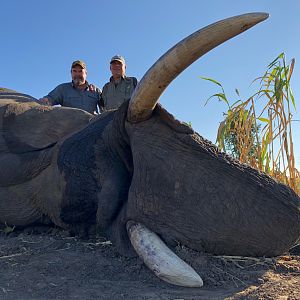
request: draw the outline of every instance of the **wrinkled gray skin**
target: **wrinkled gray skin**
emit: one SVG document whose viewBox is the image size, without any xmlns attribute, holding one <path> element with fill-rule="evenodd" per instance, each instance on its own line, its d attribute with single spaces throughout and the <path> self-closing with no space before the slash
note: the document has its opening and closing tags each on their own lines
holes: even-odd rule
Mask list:
<svg viewBox="0 0 300 300">
<path fill-rule="evenodd" d="M 252 256 L 276 256 L 288 250 L 300 236 L 300 199 L 290 188 L 277 182 L 268 176 L 238 162 L 218 151 L 216 147 L 157 105 L 150 119 L 136 124 L 129 123 L 126 118 L 128 102 L 118 110 L 109 112 L 96 117 L 77 109 L 41 106 L 29 96 L 0 88 L 0 222 L 10 225 L 23 226 L 43 221 L 46 217 L 59 226 L 75 230 L 79 227 L 88 229 L 90 225 L 97 223 L 98 228 L 106 233 L 122 254 L 134 255 L 126 230 L 126 221 L 131 220 L 139 222 L 158 234 L 170 246 L 176 241 L 194 249 L 217 254 Z"/>
<path fill-rule="evenodd" d="M 118 248 L 124 255 L 135 255 L 126 231 L 127 224 L 130 236 L 133 223 L 141 223 L 160 236 L 169 246 L 179 242 L 193 249 L 218 254 L 250 256 L 275 256 L 281 254 L 293 246 L 300 236 L 300 198 L 289 188 L 276 182 L 268 176 L 235 161 L 217 150 L 217 148 L 197 134 L 190 128 L 179 122 L 157 104 L 160 95 L 172 80 L 194 61 L 215 47 L 267 18 L 267 13 L 250 13 L 221 20 L 195 32 L 170 49 L 147 71 L 135 90 L 129 103 L 125 103 L 117 110 L 95 117 L 79 109 L 48 107 L 38 104 L 32 97 L 3 89 L 0 93 L 0 223 L 19 226 L 46 221 L 74 231 L 87 232 L 91 225 L 96 224 Z M 150 249 L 142 249 L 141 256 L 146 257 Z M 152 260 L 160 253 L 149 253 Z M 145 247 L 147 241 L 140 240 L 140 244 Z M 195 285 L 202 286 L 201 277 Z M 150 267 L 153 271 L 156 266 L 154 261 Z"/>
</svg>

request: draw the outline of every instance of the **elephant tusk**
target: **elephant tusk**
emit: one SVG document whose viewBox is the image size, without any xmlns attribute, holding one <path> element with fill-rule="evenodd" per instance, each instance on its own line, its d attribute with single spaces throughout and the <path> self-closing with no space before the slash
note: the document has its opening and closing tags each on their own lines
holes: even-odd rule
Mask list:
<svg viewBox="0 0 300 300">
<path fill-rule="evenodd" d="M 189 287 L 199 287 L 203 286 L 203 282 L 200 276 L 196 273 L 194 269 L 182 260 L 166 246 L 164 242 L 153 232 L 148 229 L 143 225 L 132 221 L 127 221 L 127 231 L 131 242 L 136 252 L 150 270 L 154 272 L 159 278 L 169 283 L 180 286 Z"/>
<path fill-rule="evenodd" d="M 150 118 L 160 96 L 170 83 L 185 69 L 200 57 L 218 45 L 250 28 L 258 23 L 267 19 L 269 15 L 266 13 L 250 13 L 233 17 L 219 21 L 197 31 L 181 41 L 163 55 L 146 73 L 136 88 L 132 96 L 129 104 L 127 118 L 129 122 L 133 123 L 142 121 Z"/>
</svg>

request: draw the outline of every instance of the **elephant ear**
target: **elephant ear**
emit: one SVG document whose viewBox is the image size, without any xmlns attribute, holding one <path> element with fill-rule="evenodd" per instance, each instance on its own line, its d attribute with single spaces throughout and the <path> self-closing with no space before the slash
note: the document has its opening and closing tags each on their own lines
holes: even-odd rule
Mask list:
<svg viewBox="0 0 300 300">
<path fill-rule="evenodd" d="M 22 183 L 29 180 L 37 175 L 50 164 L 52 157 L 54 146 L 69 135 L 83 128 L 94 116 L 82 110 L 70 108 L 44 106 L 37 103 L 34 98 L 23 94 L 13 93 L 6 93 L 0 92 L 0 186 L 8 186 Z"/>
<path fill-rule="evenodd" d="M 3 136 L 11 153 L 22 153 L 25 151 L 32 151 L 42 149 L 50 146 L 56 143 L 70 134 L 84 127 L 93 116 L 85 111 L 77 109 L 61 107 L 52 107 L 40 105 L 37 103 L 30 102 L 26 103 L 16 103 L 8 104 L 5 109 L 2 116 L 2 124 Z"/>
</svg>

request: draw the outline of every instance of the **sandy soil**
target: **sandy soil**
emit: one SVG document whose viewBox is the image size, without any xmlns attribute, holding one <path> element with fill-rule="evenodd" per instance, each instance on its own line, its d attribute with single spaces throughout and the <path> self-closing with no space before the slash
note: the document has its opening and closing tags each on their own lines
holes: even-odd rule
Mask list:
<svg viewBox="0 0 300 300">
<path fill-rule="evenodd" d="M 300 264 L 299 247 L 294 249 L 294 252 L 278 258 L 250 258 L 215 256 L 197 253 L 186 248 L 179 246 L 175 249 L 178 255 L 190 263 L 201 276 L 204 282 L 204 288 L 185 288 L 170 285 L 160 280 L 137 258 L 126 258 L 119 255 L 113 245 L 103 237 L 95 237 L 87 240 L 69 236 L 68 232 L 47 227 L 32 227 L 23 231 L 14 230 L 9 233 L 0 230 L 0 299 L 111 299 L 202 299 L 300 299 Z"/>
</svg>

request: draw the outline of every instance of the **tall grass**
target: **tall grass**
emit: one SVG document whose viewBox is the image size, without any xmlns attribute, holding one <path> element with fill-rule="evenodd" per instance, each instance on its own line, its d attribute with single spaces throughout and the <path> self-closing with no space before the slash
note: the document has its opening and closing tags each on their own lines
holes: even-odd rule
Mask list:
<svg viewBox="0 0 300 300">
<path fill-rule="evenodd" d="M 281 53 L 278 57 L 269 64 L 266 71 L 263 76 L 256 78 L 252 83 L 259 83 L 258 91 L 244 101 L 240 99 L 231 104 L 225 93 L 223 86 L 217 80 L 202 77 L 202 79 L 212 82 L 221 88 L 221 92 L 213 95 L 205 103 L 214 98 L 226 103 L 228 110 L 224 113 L 225 119 L 220 123 L 217 136 L 217 144 L 220 149 L 227 152 L 231 152 L 240 162 L 248 164 L 257 169 L 267 173 L 281 182 L 290 186 L 296 193 L 300 195 L 300 174 L 295 165 L 295 157 L 294 153 L 292 124 L 293 120 L 293 111 L 296 110 L 296 106 L 290 83 L 295 65 L 295 58 L 288 64 L 286 63 L 285 54 Z M 237 95 L 240 97 L 238 90 L 236 90 Z"/>
</svg>

